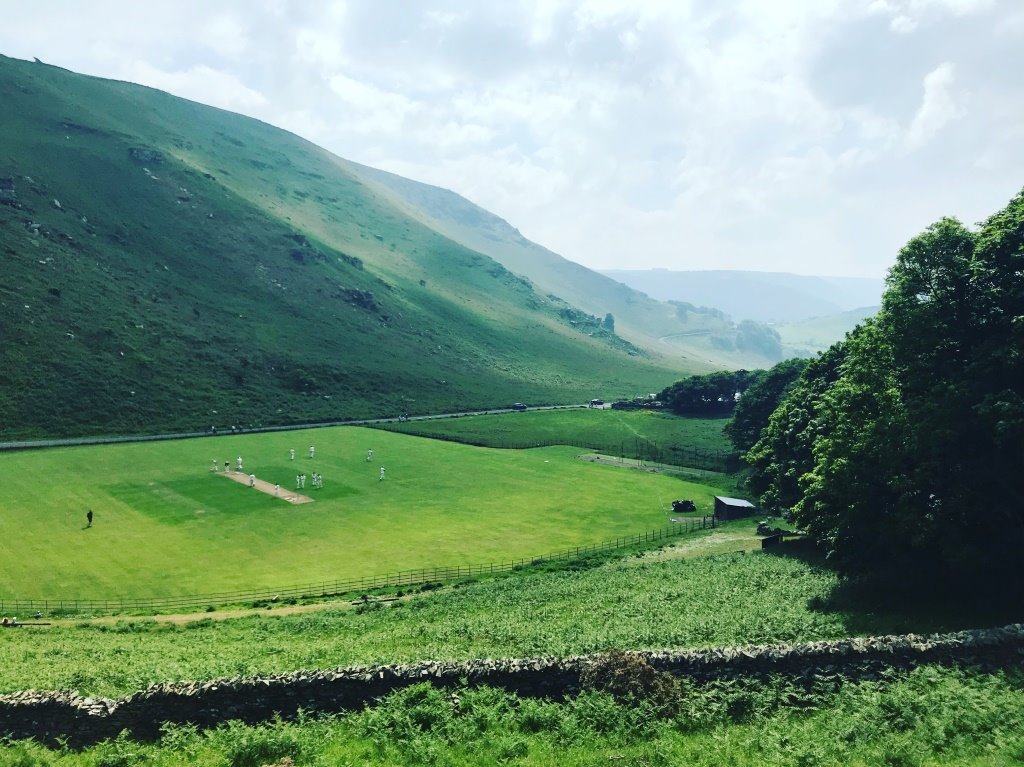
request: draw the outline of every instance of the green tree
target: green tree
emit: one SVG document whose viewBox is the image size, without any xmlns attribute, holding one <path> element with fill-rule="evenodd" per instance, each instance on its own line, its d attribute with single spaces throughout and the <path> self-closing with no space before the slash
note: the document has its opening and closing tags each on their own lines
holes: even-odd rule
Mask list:
<svg viewBox="0 0 1024 767">
<path fill-rule="evenodd" d="M 803 372 L 768 420 L 757 441 L 746 454 L 745 459 L 752 467 L 752 472 L 747 481 L 748 488 L 760 498 L 760 505 L 767 510 L 777 513 L 787 512 L 793 509 L 803 498 L 799 480 L 814 469 L 813 447 L 816 437 L 825 435 L 826 423 L 820 412 L 822 395 L 838 380 L 847 353 L 846 344 L 840 341 L 817 358 L 808 362 Z"/>
<path fill-rule="evenodd" d="M 745 370 L 737 371 L 722 371 L 700 376 L 692 376 L 681 380 L 668 387 L 659 394 L 658 399 L 665 403 L 673 412 L 683 415 L 722 416 L 730 414 L 735 406 L 737 401 L 749 385 L 755 374 Z"/>
<path fill-rule="evenodd" d="M 604 318 L 602 325 L 603 328 L 608 331 L 614 333 L 615 329 L 615 322 L 614 317 L 611 313 L 607 313 Z"/>
<path fill-rule="evenodd" d="M 755 375 L 737 403 L 731 420 L 724 429 L 726 435 L 738 450 L 748 451 L 759 438 L 771 415 L 807 366 L 808 360 L 800 358 L 794 358 L 779 363 L 768 371 L 755 371 Z"/>
<path fill-rule="evenodd" d="M 881 312 L 810 365 L 773 415 L 748 457 L 754 468 L 751 484 L 767 506 L 791 508 L 798 521 L 848 570 L 859 573 L 895 561 L 927 563 L 962 576 L 980 575 L 1019 583 L 1024 571 L 1024 498 L 1017 477 L 1024 462 L 1024 196 L 1020 194 L 975 233 L 953 219 L 942 219 L 903 247 L 889 275 Z"/>
</svg>

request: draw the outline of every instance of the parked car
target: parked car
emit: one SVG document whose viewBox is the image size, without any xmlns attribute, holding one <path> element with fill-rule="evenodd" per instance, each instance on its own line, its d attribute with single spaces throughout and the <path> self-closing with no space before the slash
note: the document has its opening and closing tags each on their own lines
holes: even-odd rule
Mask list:
<svg viewBox="0 0 1024 767">
<path fill-rule="evenodd" d="M 523 411 L 527 410 L 527 406 L 523 403 L 514 403 L 511 409 L 518 411 Z"/>
</svg>

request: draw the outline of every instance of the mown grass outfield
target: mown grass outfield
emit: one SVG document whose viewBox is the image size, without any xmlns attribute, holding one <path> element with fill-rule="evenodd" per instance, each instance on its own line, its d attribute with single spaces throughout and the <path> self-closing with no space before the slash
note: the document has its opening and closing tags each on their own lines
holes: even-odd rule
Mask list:
<svg viewBox="0 0 1024 767">
<path fill-rule="evenodd" d="M 579 449 L 561 447 L 503 452 L 354 427 L 328 429 L 0 454 L 0 485 L 4 493 L 4 513 L 0 519 L 0 578 L 6 598 L 145 598 L 273 588 L 424 567 L 500 562 L 552 552 L 667 526 L 670 500 L 681 497 L 695 499 L 699 510 L 710 513 L 715 488 L 661 475 L 579 461 Z M 324 478 L 323 490 L 305 489 L 315 502 L 296 506 L 210 472 L 212 461 L 233 463 L 240 454 L 247 472 L 293 490 L 297 472 L 319 472 Z M 95 512 L 93 528 L 86 528 L 86 509 Z M 316 458 L 308 459 L 308 446 L 316 445 Z M 386 466 L 386 481 L 379 481 L 380 466 Z"/>
</svg>

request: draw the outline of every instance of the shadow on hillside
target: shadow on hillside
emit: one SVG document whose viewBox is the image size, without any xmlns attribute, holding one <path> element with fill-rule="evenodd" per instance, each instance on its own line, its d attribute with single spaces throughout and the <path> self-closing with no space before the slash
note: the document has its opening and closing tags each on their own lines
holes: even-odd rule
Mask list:
<svg viewBox="0 0 1024 767">
<path fill-rule="evenodd" d="M 851 634 L 872 635 L 946 632 L 1024 622 L 1024 589 L 1021 584 L 1013 583 L 990 574 L 972 581 L 951 577 L 947 571 L 921 565 L 905 566 L 892 565 L 866 576 L 854 577 L 842 576 L 830 565 L 823 552 L 807 539 L 796 539 L 764 551 L 770 555 L 797 559 L 809 566 L 839 575 L 840 581 L 827 595 L 810 599 L 807 605 L 812 611 L 842 615 Z"/>
</svg>

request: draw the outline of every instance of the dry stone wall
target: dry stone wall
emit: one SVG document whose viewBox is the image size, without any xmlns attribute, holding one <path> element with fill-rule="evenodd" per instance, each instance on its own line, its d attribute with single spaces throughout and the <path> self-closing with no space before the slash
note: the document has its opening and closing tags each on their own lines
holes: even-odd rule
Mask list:
<svg viewBox="0 0 1024 767">
<path fill-rule="evenodd" d="M 162 722 L 189 723 L 207 728 L 234 719 L 255 723 L 279 716 L 292 717 L 301 709 L 307 712 L 335 712 L 359 709 L 394 691 L 423 681 L 444 687 L 489 685 L 527 696 L 559 699 L 579 693 L 581 673 L 603 656 L 591 655 L 574 657 L 440 662 L 304 671 L 267 677 L 223 679 L 192 683 L 159 684 L 117 700 L 84 698 L 74 693 L 27 691 L 0 696 L 0 736 L 84 745 L 115 736 L 124 729 L 141 738 L 157 738 Z M 783 645 L 635 653 L 654 667 L 699 683 L 728 678 L 782 675 L 804 678 L 861 679 L 874 677 L 889 668 L 910 668 L 924 663 L 965 664 L 994 669 L 1024 663 L 1024 623 L 994 629 L 966 631 L 941 635 L 907 635 Z"/>
</svg>

